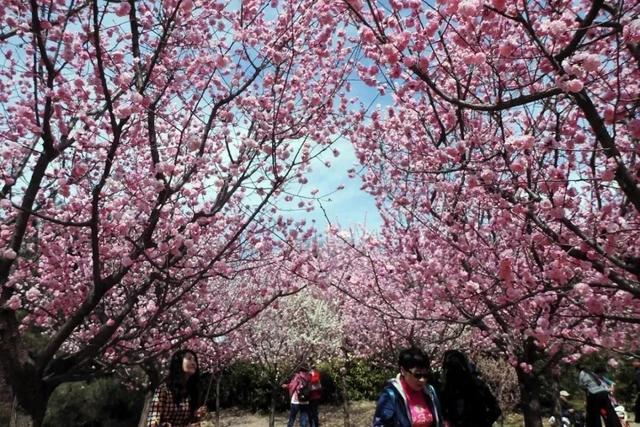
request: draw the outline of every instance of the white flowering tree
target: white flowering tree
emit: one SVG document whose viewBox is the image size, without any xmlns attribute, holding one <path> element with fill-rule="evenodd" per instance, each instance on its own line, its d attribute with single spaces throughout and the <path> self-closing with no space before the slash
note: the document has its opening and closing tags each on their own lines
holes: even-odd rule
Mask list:
<svg viewBox="0 0 640 427">
<path fill-rule="evenodd" d="M 281 384 L 287 380 L 301 364 L 317 358 L 331 357 L 338 354 L 342 340 L 342 328 L 340 318 L 335 307 L 328 301 L 318 299 L 310 292 L 305 289 L 302 292 L 277 302 L 263 312 L 243 331 L 248 349 L 247 354 L 251 361 L 260 366 L 271 388 L 271 401 L 269 426 L 273 427 L 276 398 L 281 389 Z"/>
</svg>

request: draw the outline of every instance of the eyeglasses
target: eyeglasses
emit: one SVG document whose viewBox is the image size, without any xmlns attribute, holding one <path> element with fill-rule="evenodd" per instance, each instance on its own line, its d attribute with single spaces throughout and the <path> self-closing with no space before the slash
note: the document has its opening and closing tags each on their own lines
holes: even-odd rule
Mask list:
<svg viewBox="0 0 640 427">
<path fill-rule="evenodd" d="M 428 379 L 428 373 L 426 372 L 415 372 L 410 370 L 406 370 L 406 372 L 410 373 L 413 377 L 419 380 L 423 379 L 426 380 Z"/>
</svg>

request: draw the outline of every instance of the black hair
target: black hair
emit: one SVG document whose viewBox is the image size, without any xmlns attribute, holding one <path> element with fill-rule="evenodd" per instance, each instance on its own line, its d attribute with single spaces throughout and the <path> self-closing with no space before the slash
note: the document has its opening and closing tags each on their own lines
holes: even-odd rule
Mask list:
<svg viewBox="0 0 640 427">
<path fill-rule="evenodd" d="M 601 364 L 596 367 L 595 366 L 594 373 L 595 373 L 602 376 L 608 373 L 608 371 L 607 367 Z"/>
<path fill-rule="evenodd" d="M 442 368 L 442 386 L 440 395 L 444 414 L 449 417 L 455 425 L 457 419 L 469 419 L 481 414 L 482 418 L 489 422 L 485 425 L 491 425 L 502 414 L 497 400 L 475 366 L 464 352 L 459 350 L 449 350 L 444 353 Z M 459 401 L 464 402 L 462 406 L 457 405 Z"/>
<path fill-rule="evenodd" d="M 459 350 L 449 350 L 444 353 L 442 370 L 446 378 L 448 373 L 454 373 L 471 376 L 475 370 L 473 366 L 469 360 L 466 354 Z"/>
<path fill-rule="evenodd" d="M 404 349 L 399 353 L 398 363 L 401 368 L 408 370 L 415 368 L 423 368 L 429 371 L 430 367 L 430 360 L 426 353 L 422 350 L 415 347 Z"/>
<path fill-rule="evenodd" d="M 470 361 L 467 355 L 463 352 L 459 350 L 449 350 L 444 353 L 442 368 L 442 378 L 443 396 L 450 396 L 458 394 L 466 395 L 476 390 L 475 383 L 478 373 L 475 367 Z"/>
<path fill-rule="evenodd" d="M 195 414 L 198 405 L 199 393 L 199 378 L 200 374 L 198 358 L 196 353 L 189 349 L 182 349 L 175 352 L 171 358 L 169 367 L 169 371 L 166 383 L 168 388 L 172 394 L 175 402 L 181 402 L 185 397 L 190 397 L 190 407 L 191 415 Z M 194 374 L 189 377 L 186 383 L 186 389 L 182 384 L 184 375 L 183 366 L 183 360 L 186 354 L 190 354 L 194 356 L 196 364 L 196 370 Z"/>
</svg>

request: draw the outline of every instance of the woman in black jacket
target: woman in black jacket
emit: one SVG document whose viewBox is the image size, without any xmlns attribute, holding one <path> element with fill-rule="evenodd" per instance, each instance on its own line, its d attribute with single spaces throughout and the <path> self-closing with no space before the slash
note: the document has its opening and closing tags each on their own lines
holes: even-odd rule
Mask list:
<svg viewBox="0 0 640 427">
<path fill-rule="evenodd" d="M 441 397 L 444 419 L 448 422 L 450 427 L 491 427 L 501 414 L 497 400 L 493 395 L 487 385 L 478 374 L 474 367 L 463 352 L 456 350 L 445 351 L 442 369 L 442 388 Z"/>
</svg>

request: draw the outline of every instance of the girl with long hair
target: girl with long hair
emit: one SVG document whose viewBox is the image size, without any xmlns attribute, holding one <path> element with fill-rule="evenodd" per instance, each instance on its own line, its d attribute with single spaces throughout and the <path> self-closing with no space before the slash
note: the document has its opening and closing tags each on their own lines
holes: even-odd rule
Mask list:
<svg viewBox="0 0 640 427">
<path fill-rule="evenodd" d="M 185 427 L 197 422 L 206 412 L 206 406 L 198 408 L 199 392 L 199 367 L 196 353 L 188 349 L 184 349 L 176 352 L 171 359 L 167 378 L 158 388 L 153 396 L 147 418 L 147 427 Z"/>
</svg>

